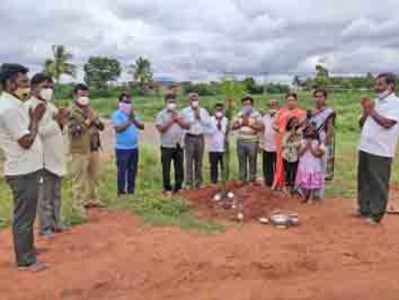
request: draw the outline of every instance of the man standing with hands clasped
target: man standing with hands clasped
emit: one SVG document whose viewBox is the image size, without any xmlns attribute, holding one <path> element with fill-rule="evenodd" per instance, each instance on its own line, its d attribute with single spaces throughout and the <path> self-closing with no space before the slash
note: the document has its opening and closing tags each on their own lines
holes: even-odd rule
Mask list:
<svg viewBox="0 0 399 300">
<path fill-rule="evenodd" d="M 239 163 L 239 175 L 241 183 L 243 184 L 256 182 L 257 166 L 257 160 L 259 140 L 259 132 L 263 131 L 264 126 L 262 122 L 262 118 L 259 112 L 254 109 L 254 100 L 251 96 L 247 96 L 241 99 L 242 104 L 242 108 L 236 119 L 233 123 L 232 129 L 238 131 L 237 142 L 237 152 Z"/>
<path fill-rule="evenodd" d="M 185 137 L 186 173 L 186 188 L 200 188 L 203 182 L 202 168 L 203 164 L 204 149 L 205 147 L 204 134 L 210 131 L 211 121 L 208 111 L 204 108 L 200 107 L 200 101 L 198 93 L 189 93 L 189 106 L 185 108 L 182 112 L 185 122 L 189 124 L 189 128 L 186 132 Z"/>
<path fill-rule="evenodd" d="M 144 124 L 138 120 L 138 118 L 133 110 L 131 96 L 126 93 L 122 93 L 119 98 L 119 103 L 118 110 L 113 113 L 112 118 L 112 123 L 116 133 L 115 151 L 116 155 L 117 170 L 117 176 L 118 196 L 120 197 L 126 194 L 134 195 L 135 191 L 136 177 L 138 169 L 139 153 L 139 130 L 144 130 Z"/>
<path fill-rule="evenodd" d="M 165 97 L 165 103 L 166 107 L 158 113 L 155 123 L 156 127 L 160 134 L 161 150 L 161 156 L 163 180 L 163 185 L 164 193 L 169 196 L 172 192 L 176 193 L 180 191 L 182 187 L 184 178 L 184 161 L 183 142 L 184 130 L 189 129 L 188 125 L 177 111 L 176 98 L 174 94 L 167 94 Z M 170 176 L 171 170 L 171 164 L 173 160 L 175 178 L 174 187 L 172 188 Z"/>
<path fill-rule="evenodd" d="M 395 90 L 396 80 L 393 74 L 387 73 L 377 76 L 375 84 L 375 90 L 378 95 L 374 102 L 367 98 L 362 99 L 363 114 L 359 122 L 362 130 L 359 148 L 358 179 L 358 207 L 357 216 L 366 218 L 367 223 L 374 225 L 378 224 L 384 216 L 387 204 L 389 191 L 389 185 L 391 174 L 392 159 L 394 157 L 399 134 L 399 99 L 395 94 Z"/>
<path fill-rule="evenodd" d="M 42 73 L 38 73 L 33 76 L 31 80 L 32 96 L 25 104 L 26 110 L 34 109 L 38 104 L 46 104 L 46 111 L 39 125 L 39 134 L 43 147 L 43 183 L 40 187 L 39 196 L 38 214 L 40 223 L 40 235 L 46 238 L 51 238 L 53 234 L 63 231 L 65 228 L 61 222 L 61 191 L 62 177 L 66 175 L 66 164 L 64 144 L 63 130 L 67 117 L 68 112 L 64 109 L 59 109 L 51 102 L 53 98 L 53 82 L 50 76 Z"/>
<path fill-rule="evenodd" d="M 77 84 L 74 89 L 74 102 L 71 108 L 68 125 L 70 142 L 70 152 L 72 155 L 71 169 L 73 190 L 73 206 L 75 211 L 79 214 L 81 218 L 86 219 L 87 215 L 86 208 L 90 206 L 103 206 L 103 203 L 98 199 L 97 190 L 97 178 L 99 166 L 99 152 L 101 144 L 99 131 L 104 130 L 104 125 L 90 104 L 89 91 L 88 87 L 83 84 Z"/>
<path fill-rule="evenodd" d="M 0 101 L 0 145 L 5 155 L 4 171 L 6 182 L 10 186 L 14 200 L 13 222 L 12 226 L 16 263 L 20 270 L 27 270 L 35 272 L 45 269 L 46 265 L 37 261 L 34 246 L 34 240 L 33 225 L 35 220 L 41 174 L 43 166 L 43 156 L 42 145 L 38 135 L 39 123 L 47 109 L 43 102 L 27 112 L 24 103 L 30 95 L 30 83 L 27 74 L 29 69 L 17 64 L 2 64 L 0 71 L 0 80 L 3 92 Z"/>
</svg>

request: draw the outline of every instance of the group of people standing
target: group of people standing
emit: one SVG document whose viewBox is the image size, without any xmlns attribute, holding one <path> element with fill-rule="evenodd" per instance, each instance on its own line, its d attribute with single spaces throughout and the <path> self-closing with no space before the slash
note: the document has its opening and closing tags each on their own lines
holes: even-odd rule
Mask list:
<svg viewBox="0 0 399 300">
<path fill-rule="evenodd" d="M 57 108 L 53 103 L 53 82 L 51 77 L 42 73 L 35 74 L 30 80 L 27 74 L 29 70 L 22 65 L 4 63 L 0 69 L 0 80 L 2 91 L 0 102 L 0 144 L 5 156 L 4 177 L 12 192 L 14 200 L 14 207 L 12 227 L 15 253 L 17 266 L 22 270 L 40 271 L 48 267 L 37 260 L 37 251 L 34 247 L 33 225 L 37 214 L 39 218 L 39 234 L 46 239 L 50 239 L 56 234 L 66 230 L 61 217 L 62 179 L 66 176 L 67 151 L 71 158 L 70 174 L 72 181 L 72 203 L 74 212 L 84 220 L 87 216 L 87 207 L 105 205 L 98 199 L 97 186 L 97 178 L 99 167 L 99 152 L 101 148 L 100 131 L 104 130 L 104 124 L 90 104 L 89 89 L 85 84 L 78 84 L 74 87 L 72 104 L 67 108 Z M 68 139 L 69 151 L 65 150 Z"/>
<path fill-rule="evenodd" d="M 236 132 L 239 179 L 243 183 L 257 184 L 257 160 L 259 152 L 263 151 L 263 171 L 265 184 L 271 188 L 285 190 L 302 195 L 307 200 L 323 198 L 325 179 L 332 178 L 333 174 L 335 135 L 335 111 L 327 106 L 327 92 L 321 88 L 314 92 L 315 109 L 307 112 L 299 107 L 297 94 L 293 93 L 288 94 L 284 105 L 280 108 L 276 100 L 270 100 L 266 112 L 263 116 L 254 108 L 254 100 L 250 95 L 241 99 L 242 106 L 239 113 L 231 122 L 226 118 L 224 104 L 216 103 L 212 116 L 205 108 L 201 107 L 198 94 L 193 93 L 188 96 L 188 106 L 181 111 L 177 110 L 176 97 L 172 94 L 165 95 L 165 108 L 158 114 L 155 123 L 160 134 L 164 192 L 168 194 L 182 190 L 185 177 L 184 188 L 199 188 L 203 182 L 202 170 L 204 153 L 207 148 L 209 153 L 210 175 L 212 184 L 216 184 L 223 173 L 223 159 L 230 132 Z M 173 162 L 175 178 L 174 186 L 171 183 L 171 166 Z"/>
<path fill-rule="evenodd" d="M 315 106 L 312 110 L 306 111 L 300 108 L 298 104 L 298 96 L 294 93 L 290 93 L 286 95 L 286 103 L 284 107 L 275 112 L 274 122 L 270 130 L 271 134 L 275 134 L 275 145 L 276 153 L 275 174 L 273 180 L 269 177 L 267 181 L 269 185 L 273 182 L 272 189 L 283 189 L 292 194 L 298 194 L 302 196 L 305 201 L 322 200 L 324 193 L 324 184 L 326 179 L 332 179 L 334 170 L 335 142 L 335 122 L 336 114 L 334 110 L 327 106 L 327 91 L 323 89 L 316 89 L 313 93 Z"/>
<path fill-rule="evenodd" d="M 225 109 L 222 103 L 216 103 L 212 116 L 201 104 L 198 94 L 189 94 L 187 107 L 179 112 L 174 94 L 165 95 L 165 107 L 156 115 L 155 125 L 160 135 L 163 188 L 166 194 L 178 193 L 183 188 L 200 188 L 203 184 L 203 163 L 205 148 L 209 154 L 211 184 L 217 184 L 224 169 L 224 155 L 231 131 L 236 132 L 240 182 L 244 184 L 257 184 L 257 156 L 262 151 L 264 180 L 265 185 L 273 189 L 300 195 L 305 202 L 321 200 L 324 194 L 325 179 L 332 179 L 334 172 L 335 140 L 335 111 L 327 105 L 327 91 L 318 88 L 313 94 L 315 102 L 313 110 L 306 111 L 299 107 L 297 94 L 288 93 L 281 108 L 276 100 L 270 100 L 263 116 L 254 108 L 254 99 L 250 96 L 243 97 L 239 114 L 231 122 L 225 115 Z M 17 266 L 23 270 L 40 271 L 47 267 L 36 259 L 37 251 L 34 247 L 33 223 L 38 212 L 40 234 L 47 239 L 65 229 L 60 216 L 62 179 L 65 175 L 67 158 L 64 141 L 68 136 L 71 167 L 73 210 L 83 218 L 87 217 L 87 208 L 91 206 L 104 206 L 97 193 L 97 177 L 99 166 L 99 152 L 102 148 L 100 134 L 106 127 L 90 103 L 89 88 L 83 84 L 76 84 L 73 93 L 73 100 L 69 108 L 57 108 L 53 103 L 53 80 L 45 74 L 38 73 L 30 80 L 27 75 L 28 69 L 20 64 L 3 64 L 0 69 L 0 81 L 2 88 L 0 103 L 0 145 L 5 155 L 4 176 L 13 194 L 14 206 L 12 229 Z M 358 179 L 358 207 L 355 215 L 364 219 L 371 224 L 378 224 L 386 212 L 392 163 L 399 135 L 399 99 L 395 96 L 396 80 L 393 74 L 381 74 L 376 79 L 375 90 L 378 95 L 375 102 L 365 97 L 362 102 L 363 113 L 359 123 L 362 129 L 359 150 Z M 131 96 L 124 92 L 119 98 L 118 109 L 112 114 L 112 124 L 115 131 L 115 152 L 117 167 L 117 192 L 120 197 L 126 194 L 134 194 L 139 157 L 139 130 L 144 130 L 144 125 L 133 108 Z M 172 185 L 171 167 L 173 163 L 175 179 Z"/>
</svg>

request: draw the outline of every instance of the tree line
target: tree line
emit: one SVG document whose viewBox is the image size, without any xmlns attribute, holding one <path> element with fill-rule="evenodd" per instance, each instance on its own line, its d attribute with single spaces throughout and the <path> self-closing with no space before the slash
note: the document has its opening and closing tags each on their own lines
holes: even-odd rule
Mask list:
<svg viewBox="0 0 399 300">
<path fill-rule="evenodd" d="M 85 83 L 99 94 L 105 94 L 119 78 L 122 72 L 122 67 L 120 62 L 116 59 L 111 57 L 97 56 L 93 56 L 88 59 L 83 68 L 84 72 L 84 79 Z M 44 72 L 52 77 L 57 84 L 60 85 L 60 79 L 62 75 L 68 75 L 76 79 L 77 70 L 77 66 L 70 62 L 74 56 L 62 45 L 52 45 L 52 58 L 46 60 L 44 64 Z M 134 63 L 129 65 L 127 69 L 128 74 L 132 75 L 132 85 L 136 84 L 142 94 L 146 93 L 146 89 L 150 88 L 153 81 L 153 74 L 151 68 L 151 64 L 149 60 L 140 56 Z"/>
<path fill-rule="evenodd" d="M 128 89 L 141 95 L 145 95 L 151 92 L 158 94 L 160 90 L 159 84 L 155 83 L 153 79 L 153 73 L 149 59 L 141 57 L 137 58 L 133 63 L 127 66 L 127 73 L 132 76 L 132 80 L 124 84 L 116 84 L 122 73 L 122 64 L 116 59 L 111 57 L 99 56 L 94 56 L 89 58 L 83 67 L 85 83 L 94 90 L 94 96 L 108 96 L 114 90 Z M 342 77 L 336 76 L 331 76 L 329 70 L 325 67 L 321 65 L 316 65 L 315 70 L 315 76 L 311 77 L 303 78 L 299 76 L 294 76 L 292 84 L 270 83 L 259 84 L 253 77 L 249 77 L 236 81 L 242 85 L 247 93 L 255 95 L 258 94 L 282 94 L 286 93 L 292 89 L 311 90 L 317 87 L 322 87 L 333 91 L 359 89 L 368 89 L 372 88 L 374 80 L 373 74 L 369 73 L 365 76 Z M 77 66 L 70 62 L 74 56 L 62 45 L 52 45 L 52 58 L 46 60 L 44 64 L 44 72 L 50 75 L 56 82 L 59 96 L 64 98 L 70 90 L 70 85 L 64 85 L 60 84 L 60 77 L 65 74 L 76 78 Z M 183 82 L 179 84 L 184 94 L 192 92 L 196 92 L 202 96 L 208 96 L 219 95 L 223 89 L 222 82 L 211 81 L 213 82 L 201 83 Z"/>
</svg>

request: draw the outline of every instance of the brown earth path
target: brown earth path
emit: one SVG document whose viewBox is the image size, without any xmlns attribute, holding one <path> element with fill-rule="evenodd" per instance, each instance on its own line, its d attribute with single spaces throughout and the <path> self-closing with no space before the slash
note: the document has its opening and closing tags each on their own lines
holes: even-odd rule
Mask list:
<svg viewBox="0 0 399 300">
<path fill-rule="evenodd" d="M 293 299 L 310 300 L 325 299 L 372 300 L 376 299 L 397 300 L 399 293 L 399 220 L 393 216 L 386 217 L 382 226 L 372 227 L 365 225 L 362 221 L 349 216 L 351 205 L 347 200 L 330 200 L 321 206 L 301 206 L 293 199 L 284 205 L 300 213 L 303 224 L 296 228 L 281 230 L 251 222 L 241 226 L 230 226 L 225 233 L 210 235 L 183 231 L 177 228 L 158 228 L 143 226 L 139 219 L 126 213 L 115 213 L 99 210 L 90 212 L 90 223 L 77 227 L 49 242 L 39 239 L 37 244 L 42 253 L 40 257 L 51 265 L 50 270 L 37 274 L 21 273 L 14 268 L 13 263 L 11 236 L 9 230 L 0 231 L 0 300 L 59 299 L 114 299 L 182 299 L 269 299 L 288 300 Z"/>
</svg>

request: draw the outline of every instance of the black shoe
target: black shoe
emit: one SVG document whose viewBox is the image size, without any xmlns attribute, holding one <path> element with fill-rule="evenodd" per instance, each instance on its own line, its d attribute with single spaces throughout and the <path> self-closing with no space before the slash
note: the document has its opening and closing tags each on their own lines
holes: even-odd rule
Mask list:
<svg viewBox="0 0 399 300">
<path fill-rule="evenodd" d="M 54 238 L 54 232 L 52 230 L 48 229 L 47 230 L 41 231 L 40 234 L 41 237 L 47 240 L 52 240 L 50 239 Z"/>
</svg>

